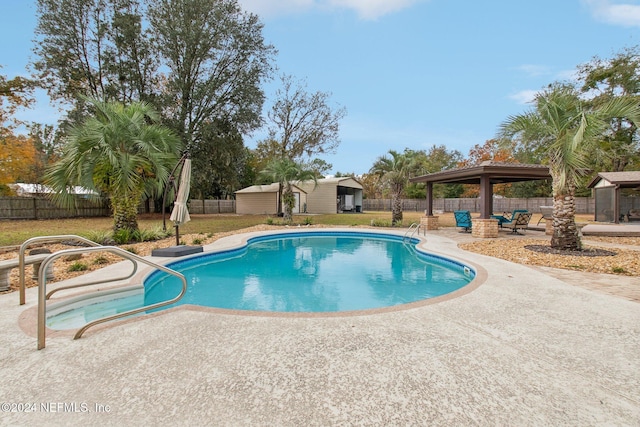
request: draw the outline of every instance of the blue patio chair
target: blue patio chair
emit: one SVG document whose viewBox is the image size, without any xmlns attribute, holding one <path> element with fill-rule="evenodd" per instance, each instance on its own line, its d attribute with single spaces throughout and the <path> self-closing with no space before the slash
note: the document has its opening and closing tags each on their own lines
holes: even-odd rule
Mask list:
<svg viewBox="0 0 640 427">
<path fill-rule="evenodd" d="M 498 220 L 498 224 L 501 229 L 505 224 L 510 224 L 513 220 L 515 217 L 517 213 L 528 213 L 528 210 L 524 209 L 515 209 L 511 214 L 504 212 L 503 215 L 491 215 L 490 218 Z"/>
<path fill-rule="evenodd" d="M 461 232 L 470 232 L 472 227 L 472 221 L 470 211 L 465 210 L 463 211 L 454 211 L 454 215 L 456 223 L 456 227 L 464 228 Z"/>
</svg>

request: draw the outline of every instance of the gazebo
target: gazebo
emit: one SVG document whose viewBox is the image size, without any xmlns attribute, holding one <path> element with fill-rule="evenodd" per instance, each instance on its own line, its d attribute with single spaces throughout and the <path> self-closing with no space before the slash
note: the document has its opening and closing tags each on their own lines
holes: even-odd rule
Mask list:
<svg viewBox="0 0 640 427">
<path fill-rule="evenodd" d="M 640 184 L 640 171 L 628 171 L 626 172 L 601 172 L 596 175 L 593 180 L 589 183 L 588 188 L 592 188 L 594 192 L 595 202 L 595 220 L 599 222 L 609 222 L 618 223 L 622 220 L 633 221 L 640 221 Z M 624 192 L 629 193 L 625 195 L 620 194 Z"/>
<path fill-rule="evenodd" d="M 535 164 L 523 164 L 485 161 L 477 165 L 452 169 L 412 178 L 409 182 L 422 182 L 426 184 L 427 211 L 426 212 L 427 218 L 433 217 L 433 184 L 438 183 L 461 184 L 480 184 L 480 217 L 473 220 L 473 228 L 474 236 L 481 237 L 497 237 L 498 229 L 497 220 L 490 218 L 493 212 L 493 185 L 498 184 L 547 179 L 551 178 L 548 166 Z"/>
</svg>

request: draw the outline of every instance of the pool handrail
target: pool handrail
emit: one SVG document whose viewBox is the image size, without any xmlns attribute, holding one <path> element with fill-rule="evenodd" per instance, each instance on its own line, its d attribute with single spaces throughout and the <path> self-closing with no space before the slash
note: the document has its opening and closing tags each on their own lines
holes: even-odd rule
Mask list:
<svg viewBox="0 0 640 427">
<path fill-rule="evenodd" d="M 403 242 L 406 240 L 412 240 L 417 232 L 419 236 L 419 232 L 422 227 L 422 224 L 419 224 L 415 222 L 413 222 L 409 227 L 405 233 L 403 237 Z M 410 231 L 412 233 L 409 235 Z"/>
<path fill-rule="evenodd" d="M 73 285 L 62 286 L 52 290 L 46 295 L 46 300 L 50 299 L 51 295 L 59 291 L 71 289 L 81 287 L 105 283 L 112 282 L 129 279 L 135 275 L 137 271 L 138 267 L 137 263 L 133 260 L 128 260 L 132 262 L 133 268 L 131 272 L 128 275 L 116 278 L 98 280 L 86 283 L 77 284 Z M 104 246 L 98 246 L 101 247 L 106 247 Z"/>
<path fill-rule="evenodd" d="M 100 251 L 108 252 L 118 255 L 135 263 L 140 262 L 179 278 L 182 282 L 182 288 L 180 293 L 172 299 L 148 305 L 135 309 L 97 319 L 88 323 L 78 330 L 74 336 L 74 339 L 79 339 L 87 329 L 93 326 L 113 320 L 150 310 L 166 306 L 174 303 L 180 300 L 186 292 L 187 288 L 187 282 L 184 275 L 163 265 L 151 261 L 115 246 L 99 246 L 63 250 L 53 253 L 44 260 L 41 267 L 41 271 L 45 271 L 55 260 L 63 256 L 81 254 Z M 37 349 L 39 350 L 45 347 L 46 335 L 46 274 L 40 274 L 38 278 L 38 308 L 37 331 Z M 87 286 L 94 283 L 75 286 Z M 113 279 L 114 282 L 121 279 Z"/>
<path fill-rule="evenodd" d="M 19 305 L 24 305 L 26 301 L 25 269 L 25 251 L 31 244 L 39 242 L 45 242 L 49 243 L 63 241 L 73 241 L 86 244 L 90 246 L 102 246 L 102 245 L 80 236 L 74 235 L 54 235 L 52 236 L 39 236 L 31 238 L 22 243 L 19 250 L 19 296 Z"/>
</svg>

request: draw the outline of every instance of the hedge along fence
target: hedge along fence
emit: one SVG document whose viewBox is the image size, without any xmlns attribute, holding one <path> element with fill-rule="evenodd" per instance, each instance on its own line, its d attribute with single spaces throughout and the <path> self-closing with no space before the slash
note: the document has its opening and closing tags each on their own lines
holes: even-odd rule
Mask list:
<svg viewBox="0 0 640 427">
<path fill-rule="evenodd" d="M 540 206 L 553 206 L 553 197 L 547 197 L 545 198 L 493 198 L 493 209 L 494 213 L 505 212 L 509 212 L 515 209 L 525 209 L 534 213 L 540 213 Z M 480 212 L 480 198 L 450 198 L 444 199 L 440 198 L 433 201 L 433 208 L 434 212 L 452 212 L 458 210 L 468 210 L 472 212 Z M 391 211 L 391 199 L 363 199 L 363 210 L 367 211 Z M 575 199 L 576 205 L 576 213 L 581 214 L 593 214 L 595 211 L 595 199 L 590 197 L 578 197 Z M 426 199 L 404 199 L 402 202 L 402 209 L 406 211 L 425 211 L 427 207 Z"/>
</svg>

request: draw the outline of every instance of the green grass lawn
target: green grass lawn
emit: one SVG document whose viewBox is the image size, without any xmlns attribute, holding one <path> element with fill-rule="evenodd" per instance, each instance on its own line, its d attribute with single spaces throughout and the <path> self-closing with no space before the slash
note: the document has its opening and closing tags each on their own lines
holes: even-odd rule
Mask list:
<svg viewBox="0 0 640 427">
<path fill-rule="evenodd" d="M 112 218 L 103 217 L 99 218 L 83 218 L 44 220 L 8 220 L 0 221 L 0 246 L 8 246 L 19 245 L 27 239 L 38 236 L 61 235 L 70 234 L 84 236 L 91 232 L 100 231 L 109 232 L 114 224 Z M 268 222 L 269 216 L 260 215 L 211 214 L 213 215 L 191 215 L 191 221 L 179 228 L 181 235 L 193 233 L 213 233 L 233 231 Z M 345 226 L 370 225 L 372 220 L 381 220 L 391 222 L 391 212 L 369 212 L 355 214 L 295 215 L 294 223 L 304 223 L 308 218 L 312 224 L 321 224 Z M 138 220 L 141 229 L 151 229 L 163 226 L 162 216 L 158 214 L 152 215 L 141 215 Z M 404 212 L 404 222 L 407 226 L 413 222 L 418 222 L 423 212 Z M 173 229 L 173 223 L 166 215 L 166 225 L 168 229 Z M 272 218 L 276 223 L 280 218 Z"/>
<path fill-rule="evenodd" d="M 93 231 L 110 231 L 113 224 L 112 217 L 44 220 L 6 220 L 0 221 L 0 246 L 8 246 L 19 245 L 27 239 L 38 236 L 61 235 L 70 234 L 84 236 Z M 180 234 L 214 233 L 238 230 L 256 225 L 268 223 L 270 217 L 265 215 L 210 214 L 212 215 L 191 215 L 191 221 L 179 228 Z M 370 225 L 373 220 L 390 223 L 391 217 L 391 212 L 368 212 L 358 213 L 311 215 L 300 214 L 294 216 L 294 223 L 304 223 L 308 220 L 313 224 L 322 224 L 340 226 L 349 226 Z M 158 214 L 151 215 L 141 215 L 138 220 L 140 228 L 145 229 L 161 228 L 163 224 L 162 216 Z M 414 222 L 419 222 L 424 212 L 404 211 L 403 227 L 407 227 Z M 452 227 L 456 225 L 452 213 L 439 214 L 439 226 L 444 227 Z M 593 221 L 593 215 L 576 215 L 576 221 Z M 536 224 L 541 214 L 534 214 L 530 224 Z M 167 214 L 166 221 L 167 228 L 173 230 L 173 224 L 169 219 Z M 280 218 L 271 218 L 277 223 Z"/>
</svg>

